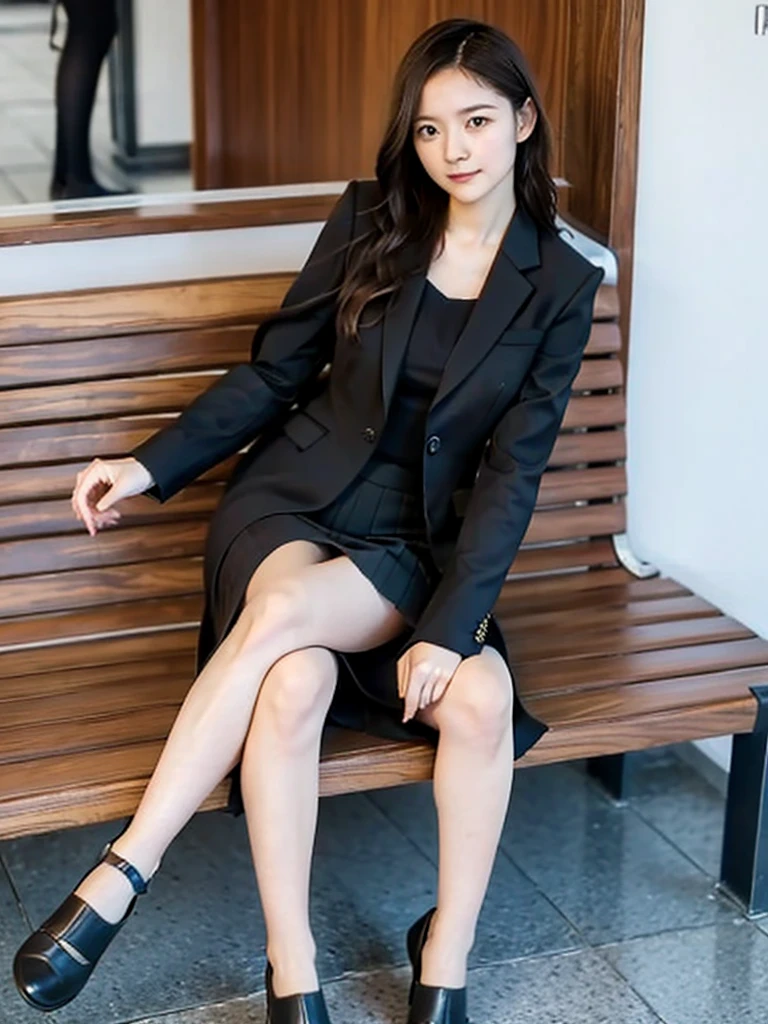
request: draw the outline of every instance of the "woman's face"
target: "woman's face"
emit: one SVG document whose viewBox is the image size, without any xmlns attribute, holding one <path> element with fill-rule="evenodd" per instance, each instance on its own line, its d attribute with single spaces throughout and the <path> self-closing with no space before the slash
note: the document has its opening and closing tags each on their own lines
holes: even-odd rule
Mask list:
<svg viewBox="0 0 768 1024">
<path fill-rule="evenodd" d="M 529 97 L 516 115 L 509 100 L 488 86 L 480 83 L 460 69 L 448 68 L 435 73 L 424 85 L 413 127 L 413 138 L 416 152 L 430 178 L 452 198 L 461 203 L 475 203 L 497 189 L 513 188 L 516 145 L 531 136 L 536 120 L 536 108 Z M 471 177 L 455 177 L 469 172 Z"/>
</svg>

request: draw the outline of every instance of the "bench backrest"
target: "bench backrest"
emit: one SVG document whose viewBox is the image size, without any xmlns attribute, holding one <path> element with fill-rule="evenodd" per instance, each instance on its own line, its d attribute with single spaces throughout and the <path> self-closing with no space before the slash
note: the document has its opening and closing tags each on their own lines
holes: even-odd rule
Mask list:
<svg viewBox="0 0 768 1024">
<path fill-rule="evenodd" d="M 119 288 L 0 301 L 0 643 L 40 643 L 34 623 L 17 617 L 83 610 L 66 628 L 81 635 L 147 627 L 156 632 L 155 651 L 159 657 L 165 643 L 170 656 L 180 650 L 164 632 L 193 631 L 200 612 L 201 554 L 208 520 L 234 460 L 219 466 L 162 507 L 143 496 L 124 503 L 122 525 L 91 539 L 72 513 L 69 501 L 76 473 L 94 457 L 119 457 L 174 416 L 229 366 L 247 359 L 254 325 L 280 303 L 293 275 L 274 274 L 163 285 Z M 609 536 L 624 530 L 625 471 L 624 402 L 616 288 L 603 285 L 598 296 L 592 334 L 556 446 L 542 482 L 537 509 L 511 574 L 515 575 L 616 564 Z"/>
</svg>

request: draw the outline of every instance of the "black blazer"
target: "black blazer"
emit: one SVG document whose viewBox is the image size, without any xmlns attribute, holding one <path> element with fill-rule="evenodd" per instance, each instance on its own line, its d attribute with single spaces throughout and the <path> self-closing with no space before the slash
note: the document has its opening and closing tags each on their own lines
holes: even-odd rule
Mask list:
<svg viewBox="0 0 768 1024">
<path fill-rule="evenodd" d="M 532 516 L 542 474 L 550 456 L 591 329 L 594 297 L 604 274 L 559 237 L 542 233 L 518 206 L 464 330 L 451 353 L 429 413 L 423 445 L 423 491 L 429 543 L 442 577 L 409 642 L 428 641 L 470 657 L 481 649 L 490 613 Z M 383 427 L 426 274 L 408 276 L 393 307 L 377 325 L 361 327 L 361 345 L 335 343 L 335 300 L 321 297 L 341 284 L 348 241 L 371 226 L 369 209 L 381 199 L 377 181 L 352 181 L 336 204 L 306 264 L 286 294 L 281 310 L 260 324 L 253 339 L 251 361 L 234 367 L 197 399 L 173 423 L 137 447 L 132 454 L 148 468 L 157 484 L 147 493 L 162 501 L 259 436 L 238 464 L 211 522 L 206 549 L 206 578 L 211 581 L 231 541 L 249 523 L 273 512 L 307 512 L 331 502 L 364 466 Z M 293 444 L 273 444 L 277 433 L 286 434 Z M 318 385 L 318 374 L 330 363 L 328 378 Z"/>
</svg>

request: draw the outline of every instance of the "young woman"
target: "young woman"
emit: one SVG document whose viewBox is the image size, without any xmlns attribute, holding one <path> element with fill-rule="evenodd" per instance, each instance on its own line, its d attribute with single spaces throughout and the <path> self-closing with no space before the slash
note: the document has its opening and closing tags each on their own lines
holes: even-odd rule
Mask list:
<svg viewBox="0 0 768 1024">
<path fill-rule="evenodd" d="M 231 812 L 244 810 L 266 924 L 268 1021 L 328 1022 L 308 914 L 309 877 L 317 811 L 319 746 L 325 720 L 391 736 L 427 735 L 437 744 L 434 789 L 439 821 L 438 902 L 408 930 L 407 947 L 414 970 L 408 1021 L 417 1024 L 465 1021 L 466 965 L 508 804 L 514 763 L 547 729 L 516 701 L 504 641 L 490 613 L 525 532 L 590 331 L 594 297 L 603 275 L 559 237 L 555 224 L 555 189 L 547 168 L 550 144 L 546 117 L 520 51 L 503 32 L 477 21 L 453 19 L 432 26 L 413 43 L 397 72 L 391 113 L 372 181 L 353 181 L 343 193 L 279 312 L 257 328 L 250 363 L 236 366 L 128 459 L 93 463 L 77 477 L 72 506 L 91 534 L 118 522 L 117 501 L 145 490 L 162 501 L 248 443 L 211 523 L 205 558 L 206 606 L 199 640 L 199 674 L 185 699 L 136 814 L 60 908 L 24 943 L 15 960 L 15 978 L 25 998 L 41 1008 L 60 1006 L 75 996 L 161 862 L 165 849 L 224 776 L 233 777 Z"/>
<path fill-rule="evenodd" d="M 118 29 L 116 0 L 56 0 L 52 6 L 51 47 L 57 48 L 53 41 L 57 27 L 59 3 L 64 7 L 67 18 L 67 34 L 57 67 L 55 92 L 56 106 L 55 154 L 49 197 L 54 200 L 123 194 L 103 186 L 94 178 L 90 142 L 90 129 L 100 71 Z"/>
</svg>

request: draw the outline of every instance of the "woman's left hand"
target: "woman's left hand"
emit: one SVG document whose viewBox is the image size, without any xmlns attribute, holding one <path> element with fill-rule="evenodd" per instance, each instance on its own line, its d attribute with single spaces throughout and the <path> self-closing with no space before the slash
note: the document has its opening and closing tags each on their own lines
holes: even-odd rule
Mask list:
<svg viewBox="0 0 768 1024">
<path fill-rule="evenodd" d="M 438 700 L 443 695 L 462 659 L 460 654 L 437 645 L 422 641 L 411 646 L 397 662 L 398 684 L 398 692 L 400 697 L 405 699 L 403 723 L 414 717 L 416 711 Z"/>
</svg>

